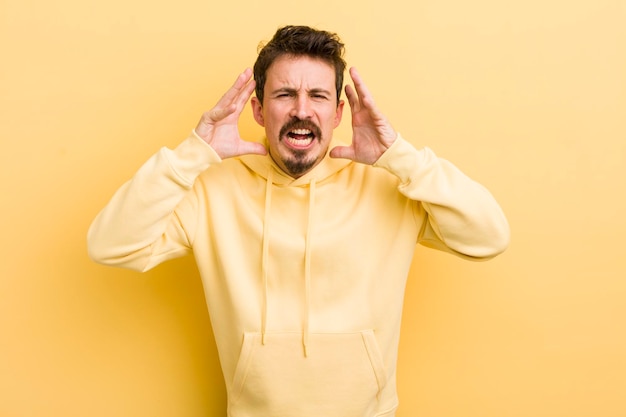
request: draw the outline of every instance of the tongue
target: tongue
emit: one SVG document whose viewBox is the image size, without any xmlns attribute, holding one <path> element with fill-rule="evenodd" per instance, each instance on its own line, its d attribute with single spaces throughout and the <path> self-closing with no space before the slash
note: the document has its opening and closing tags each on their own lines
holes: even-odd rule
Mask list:
<svg viewBox="0 0 626 417">
<path fill-rule="evenodd" d="M 290 135 L 288 135 L 294 139 L 299 140 L 304 140 L 309 138 L 310 136 L 311 135 L 298 134 L 290 133 Z"/>
</svg>

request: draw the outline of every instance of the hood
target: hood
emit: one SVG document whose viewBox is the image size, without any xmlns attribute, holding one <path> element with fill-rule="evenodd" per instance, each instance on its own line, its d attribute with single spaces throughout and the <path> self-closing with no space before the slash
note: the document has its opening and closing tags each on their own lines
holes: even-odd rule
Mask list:
<svg viewBox="0 0 626 417">
<path fill-rule="evenodd" d="M 319 183 L 336 173 L 353 162 L 347 159 L 331 158 L 327 153 L 320 163 L 304 175 L 296 179 L 283 171 L 273 160 L 270 155 L 244 155 L 239 158 L 244 164 L 257 174 L 266 179 L 270 178 L 273 184 L 284 186 L 299 186 L 309 184 L 313 181 Z M 348 146 L 345 142 L 333 139 L 329 147 L 329 150 L 336 146 Z M 267 139 L 262 142 L 267 147 Z"/>
</svg>

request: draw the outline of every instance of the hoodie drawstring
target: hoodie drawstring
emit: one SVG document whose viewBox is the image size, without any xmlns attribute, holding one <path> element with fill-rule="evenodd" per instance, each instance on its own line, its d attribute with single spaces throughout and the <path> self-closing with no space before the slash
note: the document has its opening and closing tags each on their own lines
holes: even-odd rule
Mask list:
<svg viewBox="0 0 626 417">
<path fill-rule="evenodd" d="M 313 178 L 309 185 L 309 198 L 307 228 L 305 237 L 304 272 L 304 285 L 305 295 L 303 317 L 303 325 L 302 342 L 305 357 L 308 356 L 309 325 L 310 307 L 311 267 L 311 233 L 314 216 L 315 191 L 316 183 Z M 274 172 L 270 169 L 268 174 L 265 195 L 265 209 L 263 226 L 262 247 L 262 290 L 263 294 L 262 298 L 261 333 L 261 342 L 264 346 L 267 326 L 268 306 L 268 286 L 269 244 L 270 214 L 272 193 L 273 177 Z"/>
<path fill-rule="evenodd" d="M 305 240 L 305 272 L 304 276 L 305 280 L 305 302 L 304 311 L 303 334 L 303 338 L 302 340 L 305 358 L 308 356 L 307 348 L 309 336 L 309 325 L 310 303 L 311 271 L 311 232 L 312 224 L 314 219 L 313 216 L 315 198 L 315 189 L 316 183 L 313 178 L 310 183 L 309 192 L 309 196 L 308 219 Z"/>
<path fill-rule="evenodd" d="M 270 218 L 269 214 L 271 205 L 273 170 L 271 168 L 268 173 L 265 197 L 265 207 L 263 227 L 262 250 L 262 277 L 263 295 L 262 306 L 261 341 L 264 346 L 265 340 L 268 309 L 268 275 L 269 253 L 269 224 Z"/>
</svg>

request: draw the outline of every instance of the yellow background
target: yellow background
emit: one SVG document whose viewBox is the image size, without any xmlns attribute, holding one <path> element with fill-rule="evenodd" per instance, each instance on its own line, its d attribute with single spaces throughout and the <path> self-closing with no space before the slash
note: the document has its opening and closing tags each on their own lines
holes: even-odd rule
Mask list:
<svg viewBox="0 0 626 417">
<path fill-rule="evenodd" d="M 191 259 L 175 260 L 145 274 L 98 266 L 86 257 L 85 236 L 89 223 L 117 188 L 160 146 L 175 146 L 194 127 L 201 113 L 211 107 L 240 71 L 254 62 L 257 44 L 285 24 L 307 24 L 338 32 L 346 42 L 348 63 L 359 68 L 381 108 L 400 132 L 417 146 L 427 145 L 488 187 L 503 206 L 512 226 L 512 243 L 507 253 L 488 263 L 472 263 L 418 247 L 406 294 L 399 367 L 400 417 L 614 417 L 626 415 L 626 265 L 623 239 L 626 229 L 626 3 L 622 0 L 474 0 L 361 1 L 351 0 L 229 2 L 182 0 L 173 2 L 138 0 L 0 0 L 0 194 L 0 415 L 4 417 L 192 417 L 225 415 L 225 391 L 198 275 Z M 241 129 L 245 136 L 256 140 L 262 133 L 246 111 Z M 348 119 L 336 134 L 348 134 Z"/>
</svg>

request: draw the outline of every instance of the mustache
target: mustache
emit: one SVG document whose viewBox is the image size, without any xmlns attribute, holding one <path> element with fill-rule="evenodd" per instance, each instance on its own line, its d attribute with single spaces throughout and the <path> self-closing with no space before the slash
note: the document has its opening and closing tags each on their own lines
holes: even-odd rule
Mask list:
<svg viewBox="0 0 626 417">
<path fill-rule="evenodd" d="M 296 129 L 307 129 L 311 131 L 315 137 L 318 141 L 321 137 L 321 129 L 314 123 L 310 121 L 306 120 L 302 120 L 298 118 L 294 118 L 289 121 L 281 128 L 280 133 L 281 138 L 285 136 L 289 132 Z"/>
</svg>

